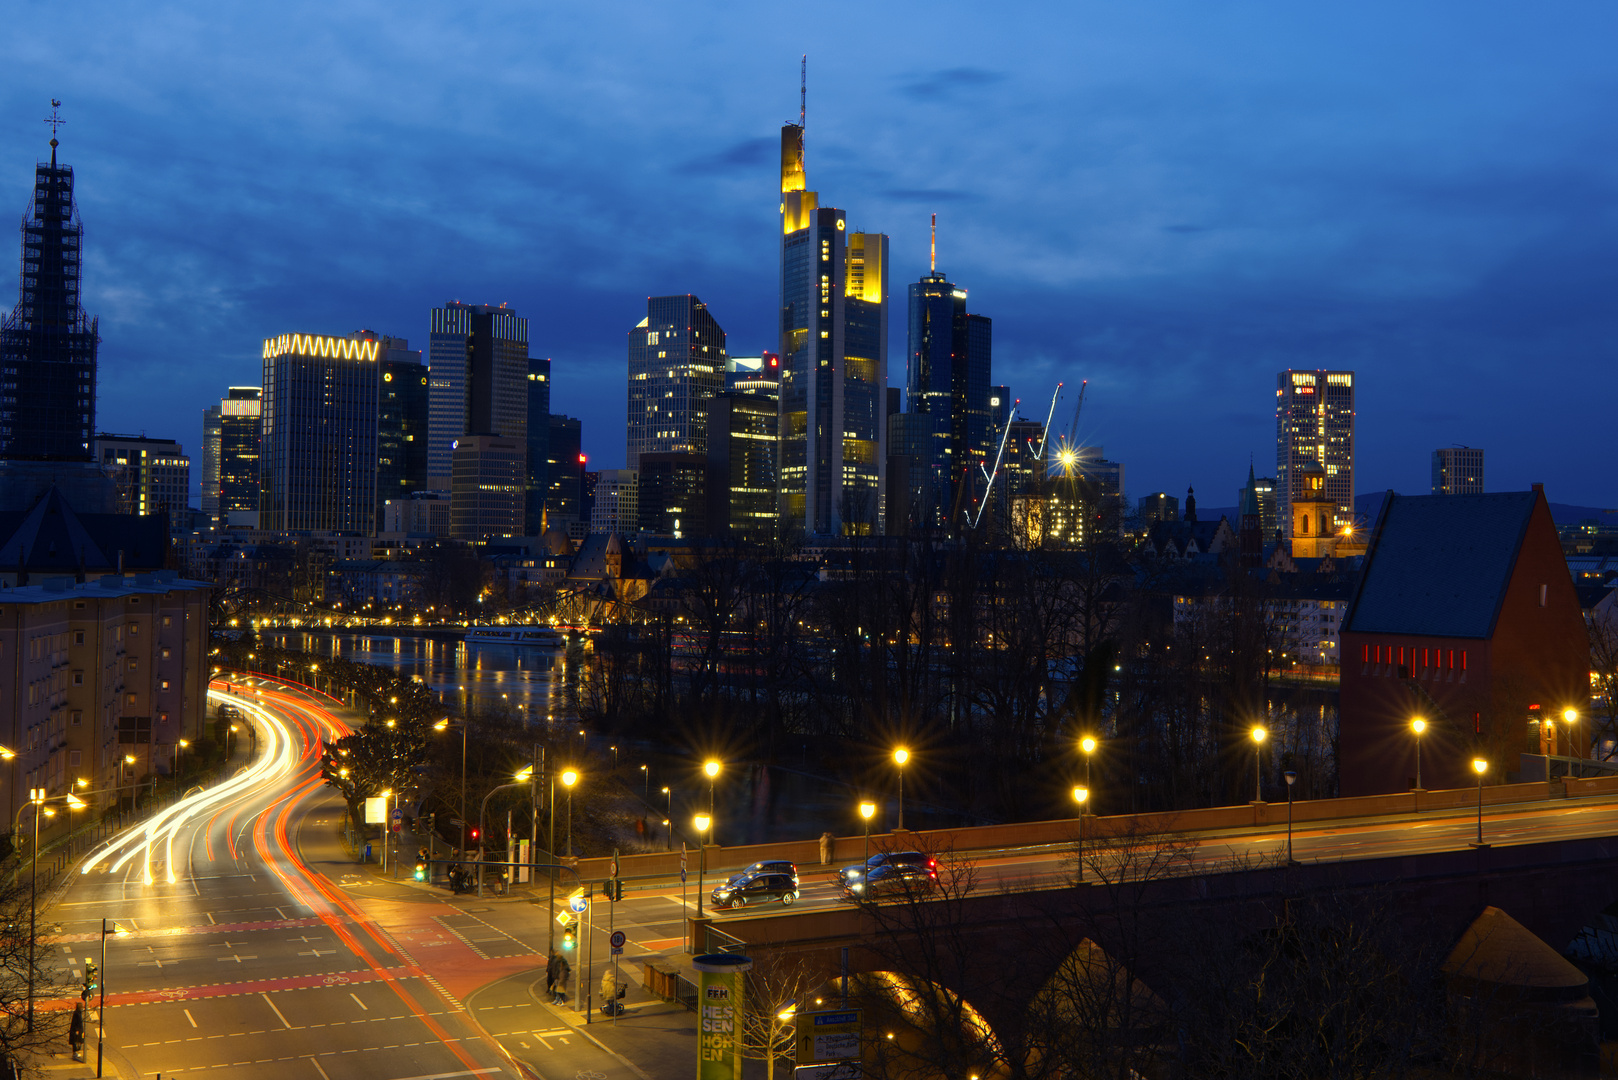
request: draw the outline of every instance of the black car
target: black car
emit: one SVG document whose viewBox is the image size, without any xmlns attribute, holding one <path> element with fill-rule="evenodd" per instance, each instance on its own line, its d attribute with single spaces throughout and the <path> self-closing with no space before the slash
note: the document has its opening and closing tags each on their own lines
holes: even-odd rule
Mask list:
<svg viewBox="0 0 1618 1080">
<path fill-rule="evenodd" d="M 796 886 L 799 881 L 798 869 L 796 864 L 787 860 L 762 860 L 754 863 L 732 875 L 730 880 L 734 881 L 738 879 L 762 873 L 777 873 L 789 875 Z"/>
<path fill-rule="evenodd" d="M 765 872 L 739 875 L 716 887 L 711 894 L 712 905 L 716 908 L 738 907 L 776 901 L 789 906 L 799 897 L 798 884 L 794 876 L 787 873 Z"/>
<path fill-rule="evenodd" d="M 892 863 L 872 868 L 860 879 L 845 884 L 845 896 L 858 900 L 871 899 L 898 893 L 918 893 L 931 890 L 937 883 L 937 867 L 923 863 Z"/>
<path fill-rule="evenodd" d="M 871 856 L 864 863 L 846 867 L 839 874 L 838 884 L 847 891 L 852 884 L 861 880 L 871 872 L 880 867 L 897 865 L 920 866 L 924 867 L 936 877 L 937 863 L 931 856 L 919 851 L 882 852 Z"/>
</svg>

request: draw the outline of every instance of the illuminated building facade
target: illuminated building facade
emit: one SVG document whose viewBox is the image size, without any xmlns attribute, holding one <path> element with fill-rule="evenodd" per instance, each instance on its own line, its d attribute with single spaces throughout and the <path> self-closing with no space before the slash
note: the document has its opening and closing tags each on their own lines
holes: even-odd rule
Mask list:
<svg viewBox="0 0 1618 1080">
<path fill-rule="evenodd" d="M 632 469 L 601 470 L 597 477 L 590 519 L 590 531 L 594 533 L 613 533 L 632 534 L 638 529 L 638 472 Z"/>
<path fill-rule="evenodd" d="M 407 339 L 376 335 L 370 331 L 363 331 L 355 337 L 379 342 L 378 455 L 376 529 L 385 530 L 385 505 L 390 500 L 401 500 L 426 487 L 428 440 L 428 370 L 422 363 L 421 350 L 409 350 Z"/>
<path fill-rule="evenodd" d="M 1335 509 L 1332 521 L 1326 523 L 1330 531 L 1354 524 L 1355 392 L 1353 371 L 1288 369 L 1278 374 L 1276 423 L 1277 433 L 1276 520 L 1289 531 L 1294 521 L 1292 502 L 1304 493 L 1304 468 L 1313 462 L 1325 471 L 1325 494 Z M 1317 534 L 1323 530 L 1317 516 L 1311 520 Z"/>
<path fill-rule="evenodd" d="M 526 447 L 524 442 L 495 435 L 464 435 L 452 446 L 452 465 L 450 533 L 453 538 L 480 545 L 492 539 L 522 535 L 526 503 Z"/>
<path fill-rule="evenodd" d="M 882 234 L 849 232 L 843 211 L 819 206 L 817 193 L 806 189 L 803 124 L 788 124 L 782 128 L 781 197 L 780 497 L 782 529 L 820 535 L 877 533 L 881 528 L 880 476 L 886 457 L 888 238 Z"/>
<path fill-rule="evenodd" d="M 493 434 L 525 442 L 528 413 L 528 322 L 504 306 L 474 305 L 453 301 L 431 311 L 428 357 L 429 403 L 428 487 L 445 490 L 451 488 L 452 444 L 465 434 Z"/>
<path fill-rule="evenodd" d="M 725 333 L 702 302 L 693 295 L 649 297 L 646 317 L 629 331 L 629 366 L 626 444 L 626 467 L 635 468 L 642 453 L 705 453 L 707 448 L 707 410 L 710 399 L 723 389 L 727 365 Z"/>
<path fill-rule="evenodd" d="M 1484 452 L 1481 448 L 1453 447 L 1433 451 L 1431 495 L 1445 495 L 1484 494 Z"/>
<path fill-rule="evenodd" d="M 93 445 L 94 460 L 113 478 L 117 488 L 117 513 L 143 516 L 165 513 L 175 518 L 189 507 L 190 462 L 179 443 L 173 440 L 101 433 L 96 436 Z"/>
<path fill-rule="evenodd" d="M 717 395 L 710 404 L 709 419 L 708 465 L 709 469 L 707 525 L 711 536 L 760 542 L 776 539 L 779 520 L 779 496 L 776 474 L 779 449 L 777 400 L 770 394 L 734 391 Z"/>
<path fill-rule="evenodd" d="M 262 387 L 230 387 L 220 403 L 220 458 L 216 518 L 219 526 L 257 528 L 261 487 L 262 411 Z"/>
<path fill-rule="evenodd" d="M 778 355 L 772 352 L 766 351 L 756 356 L 728 356 L 726 366 L 723 390 L 765 395 L 776 401 L 779 395 L 780 363 Z"/>
<path fill-rule="evenodd" d="M 335 531 L 367 535 L 374 531 L 377 505 L 379 341 L 289 333 L 263 342 L 263 368 L 260 527 L 272 531 Z"/>
<path fill-rule="evenodd" d="M 212 405 L 205 410 L 203 416 L 203 454 L 200 507 L 210 523 L 217 523 L 219 516 L 219 499 L 222 411 L 220 405 Z"/>
<path fill-rule="evenodd" d="M 528 363 L 526 444 L 527 452 L 524 536 L 539 536 L 545 531 L 545 506 L 548 490 L 551 387 L 551 360 L 547 358 L 530 358 Z"/>
<path fill-rule="evenodd" d="M 678 538 L 701 537 L 709 534 L 706 510 L 708 458 L 704 455 L 685 453 L 644 453 L 639 457 L 637 515 L 639 529 L 656 534 Z"/>
<path fill-rule="evenodd" d="M 75 206 L 73 168 L 56 162 L 57 139 L 52 138 L 50 164 L 37 164 L 32 202 L 22 221 L 22 267 L 19 302 L 0 328 L 0 458 L 64 461 L 91 461 L 95 424 L 98 324 L 80 306 L 83 231 Z"/>
</svg>

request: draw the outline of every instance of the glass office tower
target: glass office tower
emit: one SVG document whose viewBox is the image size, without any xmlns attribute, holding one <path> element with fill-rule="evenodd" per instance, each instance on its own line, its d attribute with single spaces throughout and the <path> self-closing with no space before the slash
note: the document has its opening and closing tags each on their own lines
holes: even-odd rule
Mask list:
<svg viewBox="0 0 1618 1080">
<path fill-rule="evenodd" d="M 1277 522 L 1291 534 L 1292 501 L 1304 493 L 1302 470 L 1309 463 L 1319 464 L 1326 470 L 1326 493 L 1336 509 L 1333 532 L 1354 522 L 1353 487 L 1355 412 L 1354 372 L 1288 369 L 1278 374 L 1277 405 Z"/>
<path fill-rule="evenodd" d="M 429 426 L 428 483 L 433 489 L 450 490 L 452 467 L 452 444 L 463 434 L 493 434 L 525 442 L 528 411 L 528 322 L 504 306 L 474 305 L 453 301 L 431 311 L 429 346 Z"/>
<path fill-rule="evenodd" d="M 789 124 L 782 128 L 781 185 L 780 470 L 781 527 L 816 535 L 881 531 L 880 473 L 886 456 L 887 298 L 888 239 L 885 235 L 849 232 L 842 210 L 819 207 L 818 194 L 805 188 L 803 125 Z"/>
<path fill-rule="evenodd" d="M 222 527 L 257 528 L 261 487 L 262 407 L 262 389 L 258 387 L 230 387 L 220 403 L 220 453 L 216 523 Z"/>
<path fill-rule="evenodd" d="M 221 454 L 222 410 L 220 405 L 212 405 L 203 412 L 203 452 L 200 509 L 210 522 L 216 524 L 219 518 L 220 465 Z"/>
<path fill-rule="evenodd" d="M 909 287 L 908 358 L 906 411 L 926 418 L 902 422 L 910 458 L 912 528 L 945 528 L 954 506 L 971 507 L 973 496 L 981 496 L 980 467 L 993 454 L 989 436 L 992 320 L 966 312 L 967 292 L 934 269 Z"/>
<path fill-rule="evenodd" d="M 407 499 L 411 493 L 426 489 L 428 441 L 428 370 L 422 363 L 421 350 L 409 350 L 407 339 L 376 335 L 369 331 L 362 331 L 357 338 L 379 341 L 380 383 L 378 401 L 378 460 L 376 530 L 383 531 L 386 501 Z"/>
<path fill-rule="evenodd" d="M 32 201 L 22 221 L 22 267 L 19 302 L 0 328 L 0 358 L 5 376 L 0 381 L 0 458 L 88 462 L 92 457 L 91 441 L 95 426 L 98 325 L 80 306 L 83 230 L 75 207 L 73 169 L 56 161 L 57 140 L 52 138 L 50 164 L 38 163 Z"/>
<path fill-rule="evenodd" d="M 530 358 L 528 365 L 528 383 L 526 441 L 525 535 L 538 536 L 544 532 L 545 505 L 549 486 L 549 446 L 551 387 L 551 360 L 547 358 Z"/>
<path fill-rule="evenodd" d="M 272 531 L 335 531 L 370 535 L 375 527 L 378 438 L 379 341 L 289 333 L 263 342 L 263 375 L 260 527 Z"/>
<path fill-rule="evenodd" d="M 724 388 L 727 361 L 725 333 L 699 298 L 689 295 L 648 298 L 646 317 L 629 331 L 628 398 L 626 442 L 626 468 L 636 468 L 642 453 L 705 453 L 707 448 L 707 411 L 710 400 Z"/>
</svg>

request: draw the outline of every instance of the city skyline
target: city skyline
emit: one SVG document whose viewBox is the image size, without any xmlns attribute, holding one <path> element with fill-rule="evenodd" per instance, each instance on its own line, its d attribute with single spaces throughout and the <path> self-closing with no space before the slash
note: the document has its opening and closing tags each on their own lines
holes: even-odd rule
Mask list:
<svg viewBox="0 0 1618 1080">
<path fill-rule="evenodd" d="M 996 375 L 1031 416 L 1058 379 L 1093 383 L 1081 436 L 1130 466 L 1131 500 L 1151 491 L 1229 490 L 1274 435 L 1263 401 L 1277 370 L 1343 368 L 1359 373 L 1357 491 L 1425 491 L 1432 445 L 1491 445 L 1490 487 L 1504 491 L 1544 479 L 1559 503 L 1618 503 L 1591 425 L 1536 425 L 1532 443 L 1502 444 L 1495 432 L 1562 407 L 1570 385 L 1601 388 L 1612 335 L 1604 174 L 1589 165 L 1602 123 L 1591 88 L 1609 80 L 1593 42 L 1612 36 L 1608 12 L 1520 22 L 1506 14 L 1402 16 L 1389 36 L 1387 16 L 1177 10 L 1177 20 L 1083 9 L 1040 14 L 1052 32 L 1037 40 L 1023 14 L 943 49 L 923 32 L 872 63 L 840 54 L 828 34 L 750 13 L 700 49 L 741 56 L 710 90 L 658 55 L 678 25 L 645 17 L 615 58 L 581 58 L 608 31 L 585 15 L 565 24 L 518 18 L 502 51 L 543 40 L 535 70 L 512 87 L 471 72 L 473 25 L 396 27 L 395 52 L 371 60 L 297 33 L 314 15 L 296 7 L 271 26 L 242 21 L 172 31 L 141 56 L 112 55 L 119 19 L 104 19 L 77 60 L 41 15 L 23 19 L 0 119 L 14 152 L 0 163 L 0 189 L 23 209 L 35 161 L 48 159 L 48 98 L 64 99 L 61 160 L 74 167 L 85 233 L 84 307 L 101 318 L 99 427 L 200 443 L 195 417 L 229 385 L 254 383 L 258 342 L 288 329 L 342 336 L 366 326 L 418 340 L 444 297 L 512 306 L 534 321 L 533 352 L 555 358 L 554 410 L 580 416 L 592 463 L 618 465 L 622 399 L 590 388 L 623 377 L 622 336 L 650 295 L 701 294 L 740 354 L 773 346 L 774 131 L 796 111 L 796 58 L 810 53 L 809 122 L 818 186 L 852 209 L 848 227 L 892 234 L 890 281 L 915 280 L 926 267 L 927 215 L 941 212 L 940 266 L 996 318 Z M 666 116 L 658 101 L 712 104 L 678 127 L 678 149 L 637 159 L 630 148 Z M 421 87 L 396 96 L 386 75 L 443 40 L 449 44 Z M 203 62 L 208 51 L 239 60 L 293 54 L 289 98 L 260 64 Z M 464 169 L 495 168 L 475 208 L 457 193 Z M 340 54 L 343 80 L 305 80 L 306 69 Z M 313 170 L 316 158 L 366 168 L 363 189 L 337 168 Z M 682 212 L 651 229 L 649 211 L 672 199 Z M 377 169 L 384 130 L 399 164 Z M 132 101 L 118 90 L 133 80 L 150 88 Z M 461 122 L 479 92 L 478 123 Z M 1441 80 L 1429 60 L 1442 40 Z M 172 122 L 200 108 L 202 124 Z"/>
</svg>

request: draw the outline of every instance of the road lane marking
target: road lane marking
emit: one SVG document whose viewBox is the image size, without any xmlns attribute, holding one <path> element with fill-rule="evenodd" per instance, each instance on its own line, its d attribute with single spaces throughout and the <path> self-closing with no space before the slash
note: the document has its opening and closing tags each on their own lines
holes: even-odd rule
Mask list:
<svg viewBox="0 0 1618 1080">
<path fill-rule="evenodd" d="M 369 1007 L 360 999 L 356 996 L 358 995 L 350 991 L 350 997 L 365 1011 L 369 1011 Z"/>
<path fill-rule="evenodd" d="M 277 1017 L 288 1030 L 294 1030 L 293 1026 L 289 1023 L 281 1012 L 266 993 L 261 993 L 260 996 Z"/>
<path fill-rule="evenodd" d="M 182 1010 L 193 1028 L 197 1028 L 199 1026 L 194 1018 L 188 1009 L 184 1009 Z"/>
<path fill-rule="evenodd" d="M 317 1071 L 324 1080 L 330 1080 L 329 1076 L 321 1066 L 318 1061 L 314 1056 L 310 1056 L 309 1060 L 314 1066 Z"/>
</svg>

